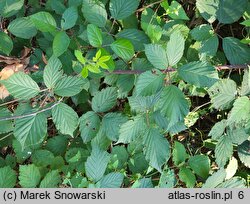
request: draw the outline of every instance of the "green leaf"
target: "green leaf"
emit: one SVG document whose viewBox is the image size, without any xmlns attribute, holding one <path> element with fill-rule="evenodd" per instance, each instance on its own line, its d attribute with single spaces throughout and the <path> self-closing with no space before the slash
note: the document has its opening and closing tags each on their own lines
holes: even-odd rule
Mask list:
<svg viewBox="0 0 250 204">
<path fill-rule="evenodd" d="M 131 188 L 152 188 L 154 187 L 152 182 L 151 178 L 144 178 L 137 180 L 132 186 Z"/>
<path fill-rule="evenodd" d="M 99 65 L 95 64 L 94 65 L 92 64 L 87 64 L 83 69 L 81 73 L 83 77 L 88 76 L 88 74 L 86 74 L 86 70 L 90 70 L 88 71 L 95 73 L 98 73 L 96 74 L 101 73 L 101 71 Z"/>
<path fill-rule="evenodd" d="M 216 187 L 223 182 L 226 177 L 226 171 L 223 169 L 221 169 L 211 175 L 206 181 L 203 185 L 202 188 L 214 188 Z"/>
<path fill-rule="evenodd" d="M 25 39 L 29 39 L 33 37 L 37 34 L 37 30 L 35 26 L 31 20 L 30 18 L 24 17 L 20 17 L 22 18 L 17 18 L 10 23 L 8 27 L 8 29 L 11 33 L 17 37 L 23 38 Z"/>
<path fill-rule="evenodd" d="M 44 113 L 41 113 L 28 117 L 15 120 L 14 136 L 15 136 L 17 140 L 21 143 L 23 149 L 26 147 L 35 145 L 41 143 L 44 139 L 47 133 L 47 118 L 45 114 Z"/>
<path fill-rule="evenodd" d="M 146 124 L 144 119 L 142 116 L 138 115 L 139 116 L 135 116 L 132 120 L 127 121 L 126 123 L 122 124 L 119 133 L 120 133 L 118 142 L 116 143 L 129 143 L 141 135 L 144 134 L 146 128 Z"/>
<path fill-rule="evenodd" d="M 185 160 L 190 156 L 187 153 L 185 148 L 184 145 L 179 142 L 175 141 L 173 150 L 172 155 L 174 164 L 177 166 L 185 162 Z"/>
<path fill-rule="evenodd" d="M 217 109 L 226 109 L 231 107 L 233 102 L 235 99 L 237 92 L 237 86 L 235 82 L 233 80 L 229 79 L 221 79 L 221 80 L 215 83 L 208 91 L 209 95 L 211 99 L 212 106 Z"/>
<path fill-rule="evenodd" d="M 163 70 L 167 68 L 168 66 L 168 61 L 166 53 L 166 51 L 161 45 L 153 44 L 147 44 L 149 45 L 145 45 L 145 53 L 147 57 L 147 58 L 153 66 L 157 69 Z"/>
<path fill-rule="evenodd" d="M 208 136 L 211 136 L 213 140 L 217 140 L 222 136 L 225 131 L 227 124 L 226 125 L 227 121 L 224 119 L 220 121 L 215 124 L 210 131 Z"/>
<path fill-rule="evenodd" d="M 112 148 L 112 150 L 111 155 L 112 155 L 111 159 L 111 163 L 113 163 L 116 167 L 116 169 L 120 169 L 119 170 L 124 168 L 127 164 L 127 163 L 129 156 L 127 150 L 124 146 L 116 146 Z"/>
<path fill-rule="evenodd" d="M 226 163 L 231 157 L 233 153 L 233 147 L 231 139 L 226 135 L 224 135 L 224 136 L 220 138 L 217 144 L 215 149 L 215 153 L 216 163 L 217 163 L 219 167 L 224 167 Z"/>
<path fill-rule="evenodd" d="M 200 25 L 191 30 L 190 35 L 191 33 L 192 38 L 197 41 L 204 41 L 208 39 L 212 36 L 212 29 L 211 25 L 207 24 L 203 24 L 201 25 Z"/>
<path fill-rule="evenodd" d="M 148 71 L 143 73 L 139 76 L 135 85 L 134 94 L 134 96 L 149 96 L 154 94 L 158 92 L 162 88 L 164 80 L 164 75 L 160 74 L 154 74 L 150 71 Z"/>
<path fill-rule="evenodd" d="M 69 29 L 75 26 L 76 22 L 78 18 L 78 12 L 77 7 L 70 7 L 68 8 L 64 11 L 64 12 L 62 16 L 61 25 L 62 29 L 65 30 Z"/>
<path fill-rule="evenodd" d="M 81 74 L 81 75 L 83 78 L 87 78 L 88 76 L 88 68 L 86 66 L 82 69 Z"/>
<path fill-rule="evenodd" d="M 92 151 L 85 164 L 85 168 L 87 177 L 95 182 L 99 181 L 103 176 L 106 170 L 110 158 L 109 154 L 105 151 L 103 151 L 96 147 L 94 147 Z"/>
<path fill-rule="evenodd" d="M 184 182 L 186 184 L 187 188 L 193 188 L 195 186 L 196 180 L 195 176 L 190 169 L 188 169 L 185 167 L 181 167 L 180 171 L 179 172 L 179 176 L 180 180 Z"/>
<path fill-rule="evenodd" d="M 24 0 L 4 0 L 0 1 L 0 16 L 4 16 L 2 17 L 6 18 L 10 17 L 18 13 L 21 8 L 22 8 L 24 4 Z"/>
<path fill-rule="evenodd" d="M 36 13 L 30 16 L 32 21 L 36 28 L 42 32 L 49 32 L 54 33 L 56 29 L 57 25 L 55 20 L 51 14 L 47 12 L 42 11 L 37 13 Z"/>
<path fill-rule="evenodd" d="M 55 124 L 57 129 L 63 134 L 67 135 L 67 134 L 72 136 L 73 138 L 73 134 L 78 125 L 79 121 L 78 120 L 78 116 L 76 112 L 70 107 L 67 105 L 63 103 L 60 103 L 52 109 L 52 117 L 53 121 Z"/>
<path fill-rule="evenodd" d="M 14 170 L 12 170 L 10 166 L 7 166 L 0 168 L 0 188 L 11 188 L 15 187 L 17 178 L 16 173 Z"/>
<path fill-rule="evenodd" d="M 62 65 L 62 64 L 59 59 L 54 56 L 53 56 L 48 60 L 48 64 L 45 66 L 44 73 L 43 77 L 45 85 L 50 89 L 54 88 L 57 82 L 62 78 L 63 74 L 62 69 L 61 71 Z"/>
<path fill-rule="evenodd" d="M 130 107 L 132 111 L 139 113 L 145 113 L 150 110 L 152 110 L 155 104 L 156 104 L 160 97 L 160 95 L 158 92 L 157 94 L 150 96 L 142 97 L 144 96 L 133 96 L 128 98 Z"/>
<path fill-rule="evenodd" d="M 82 6 L 82 12 L 85 19 L 90 23 L 95 25 L 99 27 L 105 27 L 107 20 L 107 13 L 105 7 L 105 5 L 99 1 L 97 4 L 96 0 L 83 0 Z"/>
<path fill-rule="evenodd" d="M 216 13 L 218 9 L 219 1 L 220 0 L 205 0 L 207 1 L 201 0 L 197 0 L 196 2 L 196 6 L 198 9 L 203 18 L 209 22 L 210 24 L 214 22 L 216 19 Z"/>
<path fill-rule="evenodd" d="M 158 129 L 154 128 L 150 128 L 145 135 L 144 140 L 143 142 L 145 146 L 144 151 L 145 156 L 146 160 L 148 160 L 150 165 L 156 169 L 160 172 L 162 172 L 162 165 L 166 163 L 168 160 L 170 156 L 170 146 L 168 140 L 160 133 Z"/>
<path fill-rule="evenodd" d="M 50 1 L 46 2 L 46 9 L 50 10 L 51 11 L 56 13 L 54 14 L 58 14 L 62 15 L 63 13 L 66 9 L 66 8 L 63 1 L 59 0 L 60 1 Z M 34 6 L 34 7 L 38 7 L 36 6 L 38 5 Z"/>
<path fill-rule="evenodd" d="M 175 86 L 171 85 L 164 88 L 161 94 L 161 97 L 158 103 L 158 107 L 163 115 L 164 116 L 166 116 L 169 121 L 170 124 L 168 125 L 170 126 L 174 125 L 179 122 L 184 121 L 184 117 L 188 114 L 189 110 L 189 106 L 187 100 L 186 100 L 184 95 L 180 89 Z"/>
<path fill-rule="evenodd" d="M 45 147 L 47 149 L 51 152 L 56 156 L 63 155 L 66 151 L 68 144 L 68 140 L 67 136 L 59 135 L 57 136 L 55 136 L 48 139 Z M 57 147 L 60 146 L 60 148 Z"/>
<path fill-rule="evenodd" d="M 96 112 L 104 112 L 108 111 L 116 105 L 117 97 L 117 89 L 113 87 L 109 87 L 105 89 L 104 89 L 101 91 L 97 93 L 96 93 L 92 100 L 92 109 Z"/>
<path fill-rule="evenodd" d="M 109 7 L 111 14 L 112 17 L 117 20 L 122 20 L 128 17 L 129 16 L 134 13 L 139 5 L 139 1 L 137 0 L 111 0 L 110 3 L 110 7 Z"/>
<path fill-rule="evenodd" d="M 225 181 L 216 187 L 219 188 L 225 188 L 225 189 L 229 188 L 233 189 L 238 188 L 247 188 L 246 182 L 245 179 L 244 179 L 240 177 L 234 177 L 230 179 Z"/>
<path fill-rule="evenodd" d="M 112 172 L 114 173 L 109 173 L 109 174 L 104 176 L 100 181 L 100 188 L 120 188 L 122 184 L 124 177 L 124 175 L 120 173 L 118 173 Z"/>
<path fill-rule="evenodd" d="M 1 129 L 0 130 L 0 134 L 7 133 L 13 131 L 13 124 L 11 120 L 7 120 L 9 121 L 0 121 L 0 125 Z M 0 108 L 0 118 L 2 118 L 11 117 L 12 115 L 11 111 L 8 110 L 8 108 Z"/>
<path fill-rule="evenodd" d="M 102 33 L 100 29 L 95 25 L 93 24 L 89 24 L 87 27 L 87 33 L 88 39 L 91 45 L 95 47 L 101 47 L 102 45 L 102 41 L 103 41 L 102 37 Z"/>
<path fill-rule="evenodd" d="M 84 86 L 86 83 L 87 82 L 83 79 L 75 76 L 68 76 L 60 79 L 56 84 L 54 90 L 55 94 L 59 95 L 60 96 L 68 97 L 76 95 L 81 92 L 84 88 Z"/>
<path fill-rule="evenodd" d="M 41 175 L 38 167 L 37 167 L 33 164 L 29 164 L 31 165 L 20 165 L 19 170 L 19 175 L 20 185 L 25 188 L 34 188 L 39 184 L 41 177 Z"/>
<path fill-rule="evenodd" d="M 172 1 L 171 4 L 166 11 L 167 14 L 173 19 L 188 20 L 189 20 L 188 16 L 186 15 L 185 11 L 182 6 L 181 4 L 176 1 Z"/>
<path fill-rule="evenodd" d="M 7 55 L 9 55 L 13 48 L 13 43 L 10 37 L 5 33 L 1 31 L 0 32 L 0 39 L 1 37 L 0 46 L 0 52 L 2 52 Z"/>
<path fill-rule="evenodd" d="M 37 150 L 33 153 L 31 158 L 33 163 L 34 164 L 38 167 L 46 167 L 52 163 L 50 162 L 54 159 L 54 155 L 51 152 L 47 150 L 46 150 L 41 149 Z"/>
<path fill-rule="evenodd" d="M 223 38 L 223 47 L 225 54 L 227 58 L 231 64 L 246 64 L 250 62 L 250 57 L 249 52 L 250 54 L 250 48 L 246 45 L 240 42 L 240 40 L 236 38 L 230 37 L 225 37 L 227 38 Z"/>
<path fill-rule="evenodd" d="M 218 19 L 220 23 L 225 24 L 230 24 L 235 22 L 239 20 L 242 16 L 248 6 L 248 1 L 246 0 L 237 0 L 239 1 L 230 0 L 224 1 L 226 0 L 222 1 L 219 1 L 219 6 L 216 14 Z"/>
<path fill-rule="evenodd" d="M 101 149 L 103 150 L 107 150 L 110 146 L 112 142 L 112 141 L 107 138 L 102 131 L 102 130 L 101 128 L 94 139 L 92 139 L 91 144 L 93 146 L 97 146 Z"/>
<path fill-rule="evenodd" d="M 169 65 L 172 66 L 176 65 L 179 62 L 183 55 L 184 51 L 185 44 L 185 40 L 181 33 L 182 32 L 176 31 L 170 35 L 170 39 L 168 43 L 167 44 L 167 54 Z"/>
<path fill-rule="evenodd" d="M 12 95 L 16 98 L 21 99 L 29 99 L 35 97 L 40 91 L 40 90 L 37 84 L 31 77 L 26 74 L 22 72 L 18 72 L 6 80 L 2 82 L 10 93 Z"/>
<path fill-rule="evenodd" d="M 151 39 L 152 43 L 155 43 L 159 41 L 163 34 L 163 30 L 161 26 L 160 27 L 160 23 L 158 20 L 159 18 L 156 14 L 154 10 L 150 8 L 146 8 L 142 13 L 141 18 L 141 26 L 142 28 L 149 37 Z"/>
<path fill-rule="evenodd" d="M 80 164 L 77 162 L 84 162 L 86 161 L 88 156 L 89 156 L 89 151 L 86 149 L 75 147 L 73 147 L 69 149 L 68 150 L 65 155 L 65 158 L 66 162 L 70 163 L 71 165 L 78 164 L 76 163 Z M 79 142 L 78 140 L 77 142 Z"/>
<path fill-rule="evenodd" d="M 81 64 L 85 64 L 86 62 L 86 60 L 83 56 L 82 52 L 78 50 L 75 50 L 74 54 L 77 59 Z"/>
<path fill-rule="evenodd" d="M 58 170 L 53 170 L 49 172 L 48 172 L 43 179 L 40 184 L 39 188 L 57 188 L 59 183 L 61 182 L 60 174 L 59 174 Z"/>
<path fill-rule="evenodd" d="M 196 174 L 204 179 L 206 179 L 208 177 L 210 169 L 210 160 L 208 156 L 202 155 L 196 155 L 191 157 L 190 156 L 188 163 L 189 165 L 195 173 Z"/>
<path fill-rule="evenodd" d="M 111 48 L 115 53 L 116 55 L 120 57 L 126 61 L 128 61 L 133 57 L 135 53 L 134 48 L 132 44 L 129 40 L 123 39 L 117 39 L 116 41 L 111 44 Z"/>
<path fill-rule="evenodd" d="M 250 101 L 248 97 L 246 96 L 244 96 L 237 99 L 236 100 L 233 105 L 233 107 L 228 117 L 227 125 L 238 124 L 243 124 L 249 121 L 250 119 Z"/>
<path fill-rule="evenodd" d="M 13 150 L 14 150 L 16 158 L 17 158 L 17 162 L 20 163 L 24 162 L 27 158 L 29 158 L 32 151 L 31 148 L 27 147 L 29 148 L 23 148 L 19 141 L 17 141 L 16 139 L 12 141 Z"/>
<path fill-rule="evenodd" d="M 119 132 L 121 125 L 127 122 L 127 117 L 119 113 L 108 113 L 103 117 L 102 124 L 101 128 L 106 136 L 111 140 L 113 141 L 117 141 L 119 137 Z"/>
<path fill-rule="evenodd" d="M 101 57 L 99 58 L 105 57 L 109 57 L 110 59 L 104 63 L 108 66 L 108 68 L 109 71 L 113 71 L 115 68 L 115 64 L 113 59 L 111 55 L 108 51 L 103 48 L 100 48 L 101 52 Z"/>
<path fill-rule="evenodd" d="M 249 136 L 249 135 L 244 128 L 239 128 L 241 127 L 234 129 L 232 129 L 228 128 L 227 130 L 227 134 L 231 139 L 232 143 L 238 145 L 242 144 L 244 141 L 248 140 Z"/>
<path fill-rule="evenodd" d="M 161 175 L 158 186 L 160 187 L 158 188 L 174 188 L 177 182 L 175 175 L 174 170 L 171 170 L 167 168 L 169 167 L 165 167 L 165 169 L 164 169 L 162 174 Z"/>
<path fill-rule="evenodd" d="M 201 46 L 199 50 L 199 52 L 201 56 L 200 58 L 202 59 L 204 58 L 205 60 L 207 56 L 212 57 L 214 57 L 216 55 L 218 48 L 219 44 L 219 40 L 217 35 L 215 35 L 206 40 L 202 42 L 201 41 Z"/>
<path fill-rule="evenodd" d="M 144 32 L 137 29 L 125 29 L 118 33 L 117 33 L 116 37 L 119 38 L 123 38 L 129 40 L 133 45 L 135 50 L 138 51 L 143 51 L 144 49 L 144 44 L 146 44 L 150 43 L 150 39 L 148 37 Z"/>
<path fill-rule="evenodd" d="M 178 68 L 178 73 L 183 80 L 194 85 L 198 87 L 210 87 L 215 83 L 218 81 L 218 74 L 214 67 L 210 65 L 206 62 L 192 62 L 187 64 L 182 66 L 183 67 Z"/>
<path fill-rule="evenodd" d="M 226 178 L 225 178 L 226 180 L 230 179 L 234 176 L 237 171 L 238 167 L 238 162 L 236 158 L 234 157 L 233 156 L 230 160 L 228 166 L 227 164 L 226 173 Z"/>
<path fill-rule="evenodd" d="M 61 56 L 64 52 L 65 53 L 68 48 L 68 47 L 70 43 L 70 39 L 68 35 L 67 36 L 66 32 L 58 32 L 55 37 L 53 41 L 53 54 L 57 57 Z"/>
<path fill-rule="evenodd" d="M 246 20 L 241 23 L 239 23 L 248 27 L 250 27 L 250 19 L 248 19 Z"/>
<path fill-rule="evenodd" d="M 240 145 L 238 147 L 238 155 L 240 159 L 240 160 L 246 167 L 250 168 L 250 141 L 248 140 L 246 141 Z"/>
<path fill-rule="evenodd" d="M 241 96 L 246 96 L 250 94 L 250 72 L 247 68 L 244 72 L 244 74 L 241 86 L 240 93 Z"/>
<path fill-rule="evenodd" d="M 86 113 L 80 118 L 80 130 L 82 139 L 84 143 L 86 143 L 88 142 L 96 136 L 99 130 L 100 124 L 100 120 L 98 115 L 94 112 L 91 111 Z"/>
</svg>

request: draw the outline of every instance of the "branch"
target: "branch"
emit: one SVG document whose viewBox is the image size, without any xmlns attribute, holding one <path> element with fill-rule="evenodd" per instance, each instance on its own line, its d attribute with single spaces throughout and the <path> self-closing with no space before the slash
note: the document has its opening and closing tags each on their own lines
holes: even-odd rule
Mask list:
<svg viewBox="0 0 250 204">
<path fill-rule="evenodd" d="M 155 2 L 148 5 L 137 10 L 135 11 L 137 12 L 141 12 L 147 8 L 148 8 L 157 4 L 159 4 L 163 2 L 164 2 L 164 0 L 160 0 L 160 1 Z"/>
<path fill-rule="evenodd" d="M 39 110 L 39 111 L 32 113 L 24 115 L 14 116 L 9 117 L 5 118 L 0 118 L 0 122 L 5 121 L 19 119 L 27 118 L 29 117 L 36 116 L 37 114 L 45 112 L 52 109 L 58 105 L 60 104 L 63 99 L 62 97 L 60 100 L 51 106 L 47 108 Z"/>
<path fill-rule="evenodd" d="M 242 65 L 224 65 L 218 66 L 215 68 L 219 71 L 224 70 L 239 69 L 247 69 L 248 67 L 249 66 L 250 66 L 249 64 L 246 64 Z"/>
<path fill-rule="evenodd" d="M 250 65 L 246 64 L 244 65 L 227 65 L 215 66 L 216 70 L 219 71 L 225 70 L 240 69 L 247 69 Z M 136 74 L 141 74 L 147 71 L 145 70 L 115 70 L 112 72 L 106 72 L 106 74 L 116 74 L 121 75 L 125 74 L 129 75 Z M 165 70 L 161 70 L 162 73 L 168 73 L 177 71 L 177 69 L 174 69 L 170 67 L 169 68 Z"/>
</svg>

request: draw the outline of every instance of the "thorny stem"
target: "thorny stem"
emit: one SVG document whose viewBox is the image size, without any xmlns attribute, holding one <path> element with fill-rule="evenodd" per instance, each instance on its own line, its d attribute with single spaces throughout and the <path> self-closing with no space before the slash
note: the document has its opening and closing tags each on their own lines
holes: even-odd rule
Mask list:
<svg viewBox="0 0 250 204">
<path fill-rule="evenodd" d="M 147 8 L 148 8 L 157 4 L 159 4 L 165 1 L 166 0 L 162 0 L 155 2 L 148 5 L 137 10 L 136 12 L 141 12 Z"/>
<path fill-rule="evenodd" d="M 212 103 L 210 102 L 206 102 L 208 103 L 205 103 L 193 109 L 192 112 L 195 112 L 201 108 L 210 104 Z"/>
<path fill-rule="evenodd" d="M 21 119 L 34 116 L 40 113 L 42 113 L 52 109 L 58 105 L 62 102 L 63 98 L 62 98 L 57 102 L 55 103 L 51 106 L 47 108 L 39 110 L 39 111 L 32 113 L 24 115 L 14 116 L 9 117 L 5 118 L 0 118 L 0 122 L 5 121 L 19 119 Z"/>
<path fill-rule="evenodd" d="M 11 136 L 13 133 L 12 132 L 8 134 L 0 139 L 0 141 L 1 141 Z"/>
<path fill-rule="evenodd" d="M 0 107 L 8 105 L 19 101 L 20 100 L 16 99 L 2 104 L 0 104 Z"/>
<path fill-rule="evenodd" d="M 249 65 L 247 64 L 243 65 L 225 65 L 215 66 L 216 70 L 220 71 L 224 70 L 243 69 L 247 69 Z M 109 73 L 108 71 L 107 74 L 116 74 L 120 75 L 125 74 L 131 75 L 129 74 L 141 74 L 147 71 L 144 70 L 114 70 L 114 71 Z M 177 69 L 169 68 L 165 70 L 162 70 L 162 73 L 168 73 L 177 71 Z"/>
</svg>

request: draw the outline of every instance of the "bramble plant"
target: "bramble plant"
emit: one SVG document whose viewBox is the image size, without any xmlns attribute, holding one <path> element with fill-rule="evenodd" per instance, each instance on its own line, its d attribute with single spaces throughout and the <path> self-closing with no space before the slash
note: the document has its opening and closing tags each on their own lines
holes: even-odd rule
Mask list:
<svg viewBox="0 0 250 204">
<path fill-rule="evenodd" d="M 0 147 L 0 188 L 19 187 L 30 188 L 34 187 L 115 188 L 123 187 L 146 188 L 200 187 L 205 188 L 243 188 L 248 186 L 250 162 L 250 74 L 249 69 L 250 57 L 249 39 L 250 23 L 250 0 L 206 0 L 188 1 L 160 0 L 60 0 L 56 1 L 20 0 L 1 0 L 0 5 Z"/>
</svg>

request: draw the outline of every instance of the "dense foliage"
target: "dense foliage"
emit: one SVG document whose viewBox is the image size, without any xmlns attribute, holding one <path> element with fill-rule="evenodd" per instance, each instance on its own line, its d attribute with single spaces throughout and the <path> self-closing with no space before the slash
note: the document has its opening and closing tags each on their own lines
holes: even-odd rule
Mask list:
<svg viewBox="0 0 250 204">
<path fill-rule="evenodd" d="M 206 188 L 221 187 L 247 187 L 249 182 L 250 154 L 250 74 L 248 67 L 250 60 L 249 36 L 250 16 L 250 0 L 181 0 L 177 1 L 169 0 L 61 0 L 55 1 L 25 0 L 0 0 L 0 7 L 0 99 L 0 187 L 129 187 L 136 188 L 157 187 L 161 188 L 184 187 L 202 187 Z"/>
</svg>

